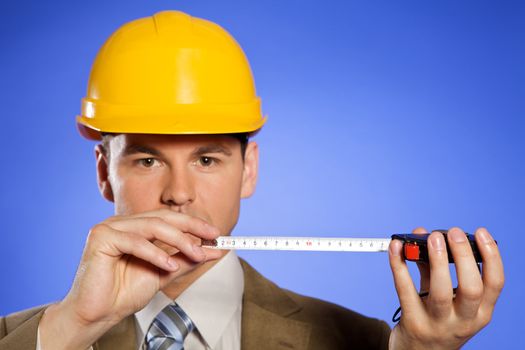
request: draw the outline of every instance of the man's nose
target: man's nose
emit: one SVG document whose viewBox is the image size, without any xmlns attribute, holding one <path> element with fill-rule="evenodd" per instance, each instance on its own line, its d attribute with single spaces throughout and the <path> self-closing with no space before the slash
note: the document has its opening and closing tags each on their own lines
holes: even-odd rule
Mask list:
<svg viewBox="0 0 525 350">
<path fill-rule="evenodd" d="M 179 168 L 172 168 L 167 177 L 163 191 L 161 200 L 163 204 L 168 205 L 171 207 L 179 207 L 181 208 L 193 202 L 196 194 L 194 186 L 195 184 L 189 169 Z"/>
</svg>

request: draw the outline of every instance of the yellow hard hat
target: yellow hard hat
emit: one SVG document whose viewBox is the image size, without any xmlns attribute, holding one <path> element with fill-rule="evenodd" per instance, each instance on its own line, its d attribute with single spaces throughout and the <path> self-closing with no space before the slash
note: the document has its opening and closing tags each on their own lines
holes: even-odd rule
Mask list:
<svg viewBox="0 0 525 350">
<path fill-rule="evenodd" d="M 77 125 L 81 134 L 88 139 L 99 140 L 102 133 L 188 134 L 250 133 L 260 129 L 267 119 L 262 115 L 260 98 L 256 96 L 255 86 L 249 64 L 242 50 L 233 37 L 217 24 L 176 11 L 163 11 L 153 16 L 132 21 L 119 28 L 105 43 L 95 59 L 88 84 L 87 95 L 82 101 L 81 115 L 77 117 Z"/>
</svg>

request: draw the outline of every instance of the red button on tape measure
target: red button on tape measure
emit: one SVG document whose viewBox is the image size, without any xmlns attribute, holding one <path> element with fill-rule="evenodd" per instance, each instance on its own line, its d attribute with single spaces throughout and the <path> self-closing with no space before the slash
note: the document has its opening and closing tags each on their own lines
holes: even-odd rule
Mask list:
<svg viewBox="0 0 525 350">
<path fill-rule="evenodd" d="M 419 261 L 420 252 L 419 247 L 419 245 L 415 243 L 405 243 L 404 246 L 404 254 L 406 259 L 412 261 Z"/>
</svg>

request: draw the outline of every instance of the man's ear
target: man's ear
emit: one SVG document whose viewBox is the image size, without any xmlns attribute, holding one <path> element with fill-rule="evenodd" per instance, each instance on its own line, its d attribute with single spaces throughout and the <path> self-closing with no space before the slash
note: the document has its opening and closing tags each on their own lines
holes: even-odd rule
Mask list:
<svg viewBox="0 0 525 350">
<path fill-rule="evenodd" d="M 258 164 L 259 160 L 258 145 L 254 141 L 250 141 L 247 145 L 244 158 L 244 166 L 242 179 L 241 194 L 241 198 L 247 198 L 251 196 L 255 191 L 258 173 Z"/>
<path fill-rule="evenodd" d="M 108 170 L 109 164 L 107 155 L 101 144 L 95 146 L 96 167 L 97 171 L 97 179 L 99 190 L 102 196 L 107 200 L 114 203 L 114 198 L 113 193 L 109 179 L 109 174 Z"/>
</svg>

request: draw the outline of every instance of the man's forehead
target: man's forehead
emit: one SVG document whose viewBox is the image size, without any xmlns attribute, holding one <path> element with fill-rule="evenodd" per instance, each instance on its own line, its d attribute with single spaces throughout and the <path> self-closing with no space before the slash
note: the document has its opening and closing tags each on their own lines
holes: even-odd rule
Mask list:
<svg viewBox="0 0 525 350">
<path fill-rule="evenodd" d="M 118 152 L 122 152 L 131 147 L 138 146 L 145 146 L 159 150 L 166 149 L 183 149 L 192 150 L 201 147 L 214 145 L 228 149 L 239 146 L 239 141 L 232 137 L 227 135 L 219 134 L 215 135 L 211 134 L 201 135 L 202 134 L 188 135 L 173 135 L 151 134 L 119 134 L 112 137 L 111 144 L 111 148 Z"/>
</svg>

